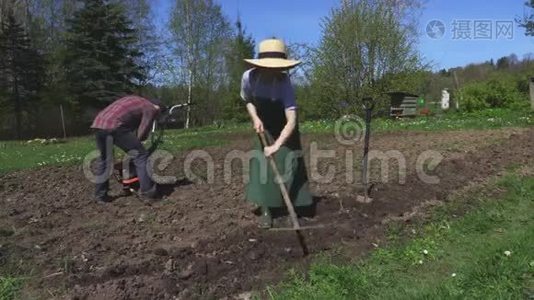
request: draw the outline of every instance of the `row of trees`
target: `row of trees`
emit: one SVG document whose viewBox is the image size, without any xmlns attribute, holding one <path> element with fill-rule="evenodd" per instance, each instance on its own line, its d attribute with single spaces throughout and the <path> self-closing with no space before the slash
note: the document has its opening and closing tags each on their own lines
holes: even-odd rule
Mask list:
<svg viewBox="0 0 534 300">
<path fill-rule="evenodd" d="M 139 93 L 149 97 L 158 97 L 169 104 L 186 102 L 194 104 L 183 115 L 185 127 L 208 124 L 218 120 L 245 121 L 246 117 L 239 95 L 241 75 L 247 67 L 242 59 L 253 57 L 255 45 L 251 36 L 246 33 L 239 19 L 234 23 L 224 15 L 219 4 L 213 0 L 174 0 L 164 32 L 157 32 L 149 0 L 0 0 L 0 121 L 0 131 L 12 133 L 11 137 L 20 137 L 30 132 L 36 134 L 51 119 L 46 107 L 56 109 L 61 104 L 71 117 L 71 131 L 78 125 L 80 133 L 87 132 L 88 124 L 96 111 L 122 94 Z M 290 44 L 290 56 L 303 60 L 303 65 L 291 72 L 304 118 L 334 117 L 361 109 L 361 102 L 364 97 L 372 97 L 384 109 L 387 104 L 386 91 L 401 90 L 427 95 L 430 87 L 436 90 L 454 85 L 450 71 L 431 73 L 417 51 L 418 27 L 417 21 L 422 10 L 422 0 L 342 0 L 322 22 L 322 36 L 318 47 L 314 48 L 301 44 Z M 528 15 L 519 20 L 528 33 L 532 35 L 532 16 Z M 514 64 L 513 56 L 497 60 L 496 68 L 505 68 Z M 534 8 L 534 1 L 530 1 L 526 6 Z M 461 75 L 469 73 L 469 66 Z"/>
<path fill-rule="evenodd" d="M 483 63 L 473 64 L 460 68 L 456 68 L 440 74 L 440 78 L 452 80 L 453 73 L 460 82 L 458 96 L 461 100 L 460 105 L 463 110 L 472 111 L 487 108 L 506 107 L 520 109 L 528 109 L 529 105 L 529 83 L 530 79 L 534 73 L 534 58 L 533 54 L 528 54 L 519 59 L 517 55 L 513 54 L 498 59 L 496 63 L 492 60 Z"/>
<path fill-rule="evenodd" d="M 144 3 L 144 1 L 105 1 L 101 0 L 87 1 L 55 0 L 0 0 L 0 58 L 0 118 L 0 131 L 9 137 L 20 137 L 39 130 L 45 123 L 52 121 L 46 107 L 62 105 L 70 112 L 72 122 L 87 130 L 87 122 L 75 122 L 88 108 L 98 108 L 122 93 L 130 92 L 141 84 L 147 73 L 142 63 L 143 53 L 140 43 L 143 39 L 141 28 L 134 27 L 128 15 L 127 7 L 133 9 L 136 3 Z"/>
<path fill-rule="evenodd" d="M 87 132 L 89 123 L 97 110 L 124 94 L 138 93 L 151 97 L 159 97 L 168 103 L 187 102 L 196 104 L 194 110 L 187 111 L 185 126 L 204 124 L 221 117 L 232 119 L 239 115 L 238 102 L 240 76 L 246 68 L 242 59 L 254 56 L 254 44 L 251 37 L 247 35 L 239 21 L 234 28 L 222 13 L 220 5 L 210 0 L 175 0 L 167 32 L 157 35 L 148 0 L 0 0 L 0 55 L 2 59 L 0 63 L 0 132 L 4 129 L 13 137 L 21 137 L 30 132 L 38 132 L 42 123 L 46 123 L 48 107 L 56 108 L 61 104 L 71 117 L 71 130 L 79 129 L 80 133 Z"/>
<path fill-rule="evenodd" d="M 15 120 L 17 138 L 22 135 L 23 112 L 28 111 L 32 108 L 32 102 L 36 102 L 38 93 L 43 84 L 43 75 L 44 64 L 43 59 L 40 54 L 32 45 L 22 25 L 17 23 L 13 14 L 9 14 L 2 20 L 0 36 L 0 70 L 0 100 L 5 100 L 0 102 L 0 107 L 2 111 L 7 110 L 12 110 Z"/>
</svg>

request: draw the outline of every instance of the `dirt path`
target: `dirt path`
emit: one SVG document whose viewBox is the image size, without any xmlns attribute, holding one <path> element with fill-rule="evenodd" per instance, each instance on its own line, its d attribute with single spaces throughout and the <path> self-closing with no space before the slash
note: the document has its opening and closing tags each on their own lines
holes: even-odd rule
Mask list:
<svg viewBox="0 0 534 300">
<path fill-rule="evenodd" d="M 385 219 L 406 214 L 415 206 L 426 201 L 445 201 L 448 194 L 469 184 L 497 174 L 505 168 L 531 162 L 534 145 L 534 129 L 508 129 L 504 130 L 436 133 L 407 133 L 384 134 L 372 139 L 372 149 L 381 151 L 398 150 L 406 159 L 406 183 L 400 184 L 395 176 L 391 176 L 390 182 L 374 185 L 373 202 L 366 204 L 355 201 L 358 184 L 347 184 L 346 155 L 353 148 L 339 145 L 331 136 L 307 136 L 304 145 L 316 142 L 319 148 L 335 150 L 336 158 L 320 160 L 318 172 L 325 175 L 330 167 L 334 167 L 335 180 L 330 183 L 311 183 L 317 202 L 317 217 L 301 220 L 305 225 L 326 224 L 326 229 L 305 231 L 306 241 L 312 255 L 304 260 L 294 233 L 257 230 L 251 207 L 244 202 L 243 185 L 240 172 L 234 173 L 230 184 L 224 183 L 223 166 L 225 155 L 231 150 L 247 150 L 250 146 L 249 138 L 239 137 L 228 147 L 205 149 L 215 161 L 215 181 L 211 184 L 196 182 L 175 187 L 169 191 L 164 201 L 150 207 L 143 205 L 135 197 L 121 198 L 106 206 L 91 202 L 93 187 L 84 177 L 80 167 L 57 167 L 11 173 L 0 178 L 0 264 L 21 260 L 33 272 L 24 292 L 33 298 L 118 299 L 173 299 L 173 295 L 184 299 L 232 296 L 278 282 L 289 267 L 303 266 L 317 253 L 347 244 L 354 254 L 365 254 L 382 235 Z M 444 159 L 431 174 L 441 178 L 438 185 L 424 183 L 416 176 L 415 165 L 418 156 L 427 149 L 442 153 Z M 175 160 L 164 172 L 182 178 L 185 154 Z M 192 165 L 200 177 L 206 177 L 204 164 L 197 162 Z M 358 163 L 361 145 L 357 145 L 353 159 Z M 379 164 L 374 164 L 372 175 L 377 176 Z M 400 165 L 392 163 L 392 171 Z M 278 223 L 286 222 L 284 217 Z"/>
</svg>

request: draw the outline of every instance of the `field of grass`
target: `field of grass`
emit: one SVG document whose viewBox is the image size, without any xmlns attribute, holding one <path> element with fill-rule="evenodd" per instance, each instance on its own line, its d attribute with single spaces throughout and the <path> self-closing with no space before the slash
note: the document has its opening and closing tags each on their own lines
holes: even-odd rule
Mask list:
<svg viewBox="0 0 534 300">
<path fill-rule="evenodd" d="M 492 186 L 489 190 L 505 192 L 497 196 L 490 196 L 488 189 L 462 196 L 435 212 L 433 220 L 425 225 L 423 232 L 410 232 L 414 237 L 405 242 L 400 241 L 398 232 L 392 231 L 389 246 L 379 248 L 363 261 L 340 265 L 327 258 L 322 259 L 312 266 L 306 277 L 293 271 L 290 275 L 290 280 L 278 287 L 267 289 L 271 299 L 534 299 L 534 186 L 534 178 L 509 175 Z M 463 217 L 454 217 L 459 211 L 468 211 Z M 408 227 L 402 231 L 411 231 Z"/>
<path fill-rule="evenodd" d="M 409 130 L 436 131 L 472 129 L 487 129 L 509 127 L 524 127 L 534 125 L 534 115 L 528 111 L 516 111 L 504 109 L 492 109 L 474 113 L 453 113 L 436 116 L 397 120 L 378 118 L 373 120 L 372 127 L 373 132 L 387 132 Z M 49 165 L 80 163 L 86 155 L 95 149 L 93 137 L 70 138 L 60 143 L 41 144 L 40 142 L 0 142 L 0 173 Z M 211 126 L 189 130 L 166 130 L 165 141 L 161 148 L 173 152 L 177 152 L 202 147 L 221 145 L 228 142 L 223 135 L 232 133 L 247 132 L 252 132 L 248 123 L 243 124 L 226 124 L 222 126 Z M 302 132 L 310 134 L 318 134 L 334 133 L 336 126 L 336 120 L 306 121 L 301 126 Z"/>
<path fill-rule="evenodd" d="M 82 162 L 85 156 L 96 149 L 93 136 L 85 137 L 73 138 L 55 143 L 42 143 L 39 141 L 30 141 L 20 142 L 14 141 L 4 142 L 0 142 L 0 173 L 45 166 L 50 165 L 66 165 Z M 201 129 L 188 131 L 182 130 L 170 130 L 165 132 L 165 140 L 161 148 L 173 152 L 182 151 L 195 148 L 220 145 L 225 142 L 221 132 L 214 129 Z M 146 145 L 150 145 L 149 141 Z"/>
<path fill-rule="evenodd" d="M 405 130 L 432 131 L 462 130 L 467 129 L 490 129 L 510 127 L 524 127 L 534 125 L 534 114 L 527 110 L 520 111 L 507 109 L 488 109 L 486 110 L 469 113 L 449 113 L 435 116 L 400 119 L 396 120 L 388 118 L 373 119 L 371 126 L 374 132 L 392 132 Z M 304 123 L 301 127 L 304 132 L 316 133 L 335 132 L 336 121 L 320 120 L 322 121 L 313 121 Z"/>
</svg>

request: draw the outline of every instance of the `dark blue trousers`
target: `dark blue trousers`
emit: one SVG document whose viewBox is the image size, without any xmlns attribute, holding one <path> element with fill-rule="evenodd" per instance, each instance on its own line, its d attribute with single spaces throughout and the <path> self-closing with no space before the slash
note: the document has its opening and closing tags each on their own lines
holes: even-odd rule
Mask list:
<svg viewBox="0 0 534 300">
<path fill-rule="evenodd" d="M 115 145 L 128 154 L 129 158 L 133 160 L 137 176 L 139 179 L 141 193 L 148 192 L 154 188 L 154 184 L 149 175 L 147 168 L 147 163 L 149 154 L 141 142 L 133 132 L 122 129 L 111 130 L 113 131 L 103 130 L 96 130 L 96 143 L 97 147 L 100 152 L 100 156 L 97 163 L 96 174 L 99 178 L 97 180 L 95 196 L 100 197 L 106 196 L 109 189 L 109 174 L 111 174 L 113 167 L 113 146 Z"/>
</svg>

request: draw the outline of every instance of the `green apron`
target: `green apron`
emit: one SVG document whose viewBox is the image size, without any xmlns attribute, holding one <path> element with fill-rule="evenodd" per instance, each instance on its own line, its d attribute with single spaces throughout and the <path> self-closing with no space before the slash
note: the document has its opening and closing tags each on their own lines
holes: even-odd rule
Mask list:
<svg viewBox="0 0 534 300">
<path fill-rule="evenodd" d="M 310 206 L 313 204 L 312 196 L 309 190 L 308 178 L 303 155 L 298 124 L 293 133 L 282 147 L 274 154 L 274 158 L 288 191 L 291 199 L 295 207 Z M 260 206 L 274 208 L 281 207 L 285 207 L 279 184 L 275 180 L 274 172 L 263 153 L 263 150 L 259 136 L 255 136 L 254 153 L 250 161 L 249 182 L 246 188 L 246 196 L 247 200 Z M 254 103 L 258 114 L 263 123 L 266 134 L 269 144 L 278 138 L 286 123 L 285 110 L 281 101 L 259 98 L 255 97 Z"/>
</svg>

